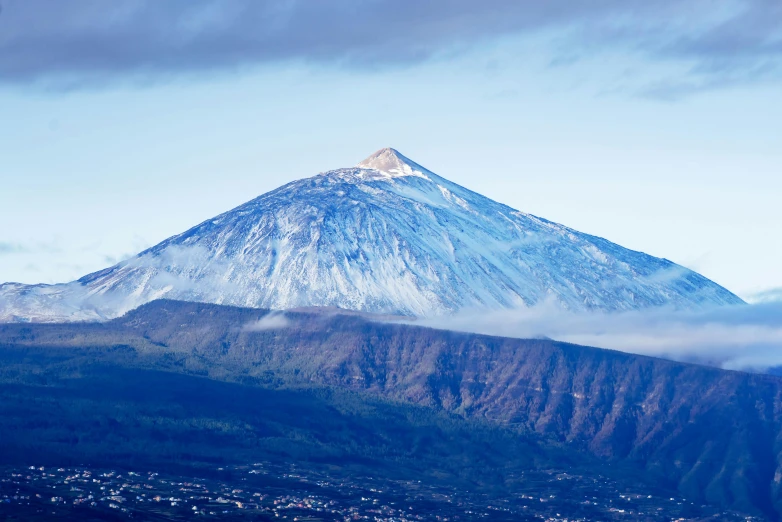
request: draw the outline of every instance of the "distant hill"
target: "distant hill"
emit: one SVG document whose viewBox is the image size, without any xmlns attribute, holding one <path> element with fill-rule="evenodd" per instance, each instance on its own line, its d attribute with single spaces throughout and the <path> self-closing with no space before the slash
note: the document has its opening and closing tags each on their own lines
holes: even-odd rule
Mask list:
<svg viewBox="0 0 782 522">
<path fill-rule="evenodd" d="M 39 385 L 42 394 L 51 383 L 71 382 L 89 375 L 117 375 L 128 370 L 205 377 L 207 382 L 226 381 L 263 389 L 331 390 L 371 397 L 422 412 L 441 412 L 451 418 L 498 428 L 497 441 L 511 433 L 507 464 L 530 460 L 556 462 L 598 459 L 591 466 L 625 466 L 625 476 L 642 476 L 677 489 L 688 498 L 778 518 L 782 508 L 778 476 L 782 476 L 782 379 L 773 376 L 747 374 L 538 339 L 522 340 L 442 331 L 407 325 L 374 322 L 363 316 L 313 311 L 282 314 L 258 310 L 158 300 L 106 324 L 4 325 L 0 327 L 3 387 Z M 458 428 L 467 440 L 454 454 L 442 453 L 443 466 L 449 466 L 476 442 L 484 459 L 489 458 L 468 428 Z M 226 408 L 253 407 L 251 394 Z M 391 426 L 398 415 L 392 407 L 381 422 Z M 183 392 L 164 388 L 159 393 L 185 400 Z M 35 434 L 35 426 L 17 426 L 18 433 Z M 356 434 L 339 441 L 342 453 Z M 368 422 L 365 429 L 378 430 L 378 423 Z M 79 438 L 79 425 L 73 426 L 73 437 Z M 388 435 L 388 448 L 399 442 Z M 527 449 L 513 445 L 523 440 Z M 315 426 L 326 419 L 312 418 Z M 164 438 L 168 428 L 159 427 Z M 120 422 L 133 422 L 133 415 Z"/>
</svg>

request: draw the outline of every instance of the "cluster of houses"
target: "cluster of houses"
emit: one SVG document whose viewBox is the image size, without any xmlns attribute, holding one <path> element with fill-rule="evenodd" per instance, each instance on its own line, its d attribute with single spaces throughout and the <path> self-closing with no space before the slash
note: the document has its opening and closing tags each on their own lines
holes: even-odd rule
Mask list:
<svg viewBox="0 0 782 522">
<path fill-rule="evenodd" d="M 214 518 L 255 520 L 269 518 L 297 521 L 340 521 L 369 520 L 377 522 L 435 521 L 446 522 L 477 520 L 496 521 L 526 519 L 567 522 L 594 520 L 699 520 L 706 514 L 727 521 L 748 521 L 754 519 L 745 515 L 719 511 L 708 513 L 681 498 L 661 498 L 646 493 L 613 490 L 610 481 L 599 483 L 566 473 L 537 473 L 523 478 L 520 492 L 512 498 L 494 498 L 480 492 L 468 492 L 415 480 L 394 480 L 342 475 L 337 479 L 321 471 L 303 470 L 299 467 L 260 463 L 251 465 L 212 469 L 208 480 L 157 473 L 81 468 L 49 468 L 32 466 L 24 469 L 0 468 L 0 518 L 9 515 L 24 519 L 82 520 L 87 509 L 98 515 L 102 511 L 133 520 L 155 519 Z"/>
</svg>

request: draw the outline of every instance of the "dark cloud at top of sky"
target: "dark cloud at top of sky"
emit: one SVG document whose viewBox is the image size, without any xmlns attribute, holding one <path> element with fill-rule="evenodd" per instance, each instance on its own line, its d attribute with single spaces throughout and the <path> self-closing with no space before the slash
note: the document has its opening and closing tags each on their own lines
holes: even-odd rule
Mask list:
<svg viewBox="0 0 782 522">
<path fill-rule="evenodd" d="M 692 70 L 679 85 L 663 83 L 653 87 L 664 97 L 679 90 L 694 90 L 781 76 L 782 36 L 782 4 L 777 0 L 598 0 L 578 3 L 571 0 L 433 0 L 425 2 L 410 0 L 334 0 L 327 2 L 292 0 L 5 0 L 0 18 L 0 82 L 84 86 L 131 77 L 164 78 L 183 73 L 240 69 L 263 64 L 295 60 L 364 68 L 379 68 L 417 63 L 444 54 L 453 53 L 502 36 L 531 34 L 543 30 L 563 31 L 566 55 L 620 48 L 657 60 L 688 61 Z"/>
</svg>

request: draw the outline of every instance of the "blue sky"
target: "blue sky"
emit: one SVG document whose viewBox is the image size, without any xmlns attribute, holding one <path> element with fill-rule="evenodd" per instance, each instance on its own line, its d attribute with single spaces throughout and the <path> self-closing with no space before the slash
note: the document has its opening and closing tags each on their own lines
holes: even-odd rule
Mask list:
<svg viewBox="0 0 782 522">
<path fill-rule="evenodd" d="M 766 0 L 714 1 L 486 2 L 347 2 L 245 1 L 192 2 L 4 0 L 0 20 L 0 281 L 63 282 L 106 266 L 290 180 L 357 163 L 378 148 L 390 146 L 445 177 L 508 205 L 691 267 L 745 297 L 782 288 L 782 204 L 782 4 Z"/>
</svg>

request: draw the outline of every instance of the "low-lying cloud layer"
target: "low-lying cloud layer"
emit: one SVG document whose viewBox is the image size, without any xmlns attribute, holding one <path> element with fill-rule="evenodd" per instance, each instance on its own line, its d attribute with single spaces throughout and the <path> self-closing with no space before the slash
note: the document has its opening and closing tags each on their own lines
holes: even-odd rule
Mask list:
<svg viewBox="0 0 782 522">
<path fill-rule="evenodd" d="M 782 366 L 782 301 L 750 305 L 718 308 L 701 311 L 679 311 L 668 309 L 654 309 L 616 314 L 604 313 L 573 313 L 564 311 L 554 306 L 544 305 L 528 309 L 487 312 L 474 311 L 451 317 L 423 321 L 428 326 L 495 335 L 526 338 L 545 336 L 561 341 L 677 360 L 704 363 L 728 369 L 739 369 L 760 371 Z"/>
<path fill-rule="evenodd" d="M 239 69 L 260 64 L 290 61 L 324 63 L 363 68 L 380 68 L 416 63 L 504 37 L 532 35 L 546 31 L 555 34 L 562 56 L 557 62 L 565 63 L 606 51 L 621 49 L 657 61 L 683 64 L 688 72 L 674 84 L 664 82 L 647 87 L 650 95 L 673 97 L 702 89 L 782 78 L 782 3 L 776 0 L 599 0 L 595 2 L 503 0 L 433 0 L 424 2 L 391 0 L 338 0 L 323 2 L 300 0 L 70 0 L 5 0 L 0 17 L 0 82 L 13 83 L 45 82 L 73 86 L 92 85 L 127 77 L 158 78 L 184 73 Z"/>
</svg>

